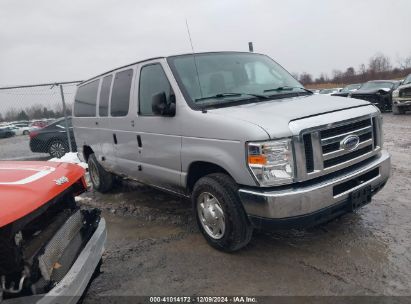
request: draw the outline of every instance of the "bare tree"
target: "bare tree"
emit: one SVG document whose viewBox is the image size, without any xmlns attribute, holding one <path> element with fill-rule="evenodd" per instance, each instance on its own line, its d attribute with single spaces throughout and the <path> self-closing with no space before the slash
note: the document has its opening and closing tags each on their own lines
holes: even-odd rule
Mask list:
<svg viewBox="0 0 411 304">
<path fill-rule="evenodd" d="M 336 70 L 336 69 L 332 71 L 332 75 L 333 75 L 332 81 L 336 83 L 342 83 L 343 79 L 343 77 L 344 73 L 342 71 L 338 70 Z"/>
<path fill-rule="evenodd" d="M 369 71 L 372 73 L 376 73 L 387 72 L 392 70 L 392 67 L 390 58 L 386 56 L 381 53 L 379 53 L 370 58 L 369 63 Z"/>
<path fill-rule="evenodd" d="M 397 62 L 399 66 L 399 68 L 403 70 L 406 69 L 411 68 L 411 53 L 408 57 L 400 58 L 402 57 L 397 58 Z"/>
<path fill-rule="evenodd" d="M 311 84 L 313 82 L 313 78 L 311 74 L 304 72 L 300 75 L 299 80 L 303 85 Z"/>
<path fill-rule="evenodd" d="M 13 109 L 9 109 L 6 113 L 5 116 L 5 120 L 7 121 L 11 121 L 15 120 L 16 116 L 17 118 L 18 112 L 15 108 L 11 108 Z"/>
</svg>

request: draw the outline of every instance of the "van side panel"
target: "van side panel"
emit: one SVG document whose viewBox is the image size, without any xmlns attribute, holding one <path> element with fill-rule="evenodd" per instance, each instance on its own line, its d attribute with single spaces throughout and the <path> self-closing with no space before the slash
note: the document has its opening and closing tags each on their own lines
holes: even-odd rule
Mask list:
<svg viewBox="0 0 411 304">
<path fill-rule="evenodd" d="M 101 154 L 101 146 L 98 134 L 99 132 L 96 128 L 96 124 L 97 120 L 96 115 L 101 82 L 98 79 L 93 81 L 85 84 L 78 88 L 76 94 L 75 102 L 73 105 L 73 115 L 72 119 L 73 129 L 74 134 L 78 151 L 81 157 L 83 156 L 83 147 L 88 145 L 92 149 L 97 157 Z M 100 82 L 97 89 L 93 95 L 94 107 L 94 111 L 90 105 L 90 104 L 87 105 L 86 112 L 83 112 L 82 108 L 86 105 L 85 101 L 90 101 L 91 97 L 84 98 L 81 88 L 96 82 L 96 80 Z M 83 107 L 78 106 L 83 102 Z"/>
<path fill-rule="evenodd" d="M 138 149 L 138 156 L 141 167 L 139 179 L 146 183 L 177 192 L 182 194 L 184 191 L 181 187 L 181 121 L 184 117 L 180 109 L 182 102 L 176 102 L 176 115 L 173 117 L 168 117 L 152 115 L 143 115 L 139 114 L 139 77 L 136 77 L 135 90 L 134 90 L 136 106 L 135 113 L 136 117 L 135 124 L 135 128 L 136 134 L 134 138 L 135 145 L 141 145 Z M 170 72 L 167 70 L 168 66 L 160 60 L 154 60 L 141 65 L 139 71 L 146 66 L 161 65 L 167 77 L 170 78 Z M 178 91 L 178 87 L 174 86 L 170 84 L 174 91 Z M 139 140 L 136 139 L 139 135 Z"/>
<path fill-rule="evenodd" d="M 120 85 L 119 88 L 127 89 L 129 94 L 128 113 L 124 116 L 110 116 L 110 125 L 111 129 L 107 131 L 105 136 L 110 139 L 113 146 L 116 162 L 114 172 L 119 175 L 129 177 L 135 179 L 139 179 L 139 173 L 138 169 L 139 161 L 137 142 L 136 138 L 135 121 L 136 121 L 135 112 L 134 84 L 136 77 L 136 66 L 132 66 L 122 70 L 119 70 L 114 73 L 115 77 L 113 84 L 110 104 L 112 113 L 113 106 L 116 101 L 113 97 L 116 93 L 115 90 L 116 78 L 122 73 L 128 73 L 132 72 L 132 77 L 131 82 L 124 86 Z"/>
<path fill-rule="evenodd" d="M 181 161 L 180 157 L 181 149 L 181 136 L 177 135 L 177 132 L 172 132 L 174 125 L 164 121 L 156 123 L 159 119 L 165 119 L 161 117 L 151 117 L 150 121 L 145 120 L 140 117 L 140 121 L 138 126 L 138 135 L 140 135 L 142 147 L 140 150 L 141 172 L 141 178 L 144 182 L 162 187 L 171 189 L 179 192 L 181 189 L 180 179 L 181 171 Z M 165 133 L 159 132 L 154 132 L 159 128 Z M 169 132 L 166 131 L 168 128 Z"/>
</svg>

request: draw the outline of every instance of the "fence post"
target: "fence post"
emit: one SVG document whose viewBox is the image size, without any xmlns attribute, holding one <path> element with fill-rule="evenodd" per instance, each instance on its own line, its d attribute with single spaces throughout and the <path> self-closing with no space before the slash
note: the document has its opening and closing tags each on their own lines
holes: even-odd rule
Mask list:
<svg viewBox="0 0 411 304">
<path fill-rule="evenodd" d="M 64 114 L 65 120 L 66 130 L 69 147 L 70 152 L 73 152 L 72 147 L 71 139 L 70 134 L 69 126 L 68 123 L 68 119 L 66 109 L 66 107 L 64 95 L 63 88 L 62 84 L 59 85 L 60 89 L 62 102 Z"/>
</svg>

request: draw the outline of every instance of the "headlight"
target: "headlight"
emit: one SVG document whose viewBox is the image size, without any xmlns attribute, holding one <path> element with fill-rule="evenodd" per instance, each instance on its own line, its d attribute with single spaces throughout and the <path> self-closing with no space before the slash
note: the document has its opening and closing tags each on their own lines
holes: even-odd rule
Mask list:
<svg viewBox="0 0 411 304">
<path fill-rule="evenodd" d="M 393 91 L 392 96 L 393 97 L 398 97 L 399 95 L 399 90 L 397 89 Z"/>
<path fill-rule="evenodd" d="M 247 144 L 247 161 L 250 169 L 255 177 L 262 186 L 268 186 L 285 184 L 293 182 L 294 172 L 294 165 L 291 139 L 284 139 L 282 140 L 278 140 L 263 142 L 251 142 Z"/>
</svg>

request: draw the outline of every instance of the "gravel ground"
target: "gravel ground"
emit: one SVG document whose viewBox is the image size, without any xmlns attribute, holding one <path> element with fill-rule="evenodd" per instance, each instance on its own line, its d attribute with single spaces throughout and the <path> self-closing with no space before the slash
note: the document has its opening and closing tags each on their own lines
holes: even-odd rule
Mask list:
<svg viewBox="0 0 411 304">
<path fill-rule="evenodd" d="M 411 190 L 411 116 L 384 114 L 385 146 L 392 155 L 392 176 L 384 189 L 376 195 L 371 203 L 355 213 L 348 214 L 327 224 L 306 230 L 279 231 L 270 233 L 256 232 L 248 247 L 234 254 L 223 253 L 211 248 L 197 230 L 188 201 L 179 199 L 147 187 L 125 182 L 114 191 L 104 195 L 92 191 L 79 198 L 83 205 L 101 207 L 108 224 L 108 241 L 101 274 L 93 281 L 85 298 L 84 303 L 96 303 L 101 295 L 246 295 L 250 296 L 291 295 L 411 295 L 411 208 L 410 204 Z"/>
<path fill-rule="evenodd" d="M 50 158 L 48 154 L 44 153 L 35 153 L 31 152 L 29 144 L 29 136 L 25 135 L 20 136 L 15 136 L 8 138 L 0 138 L 0 160 L 10 159 L 21 160 L 42 160 L 48 158 Z"/>
</svg>

